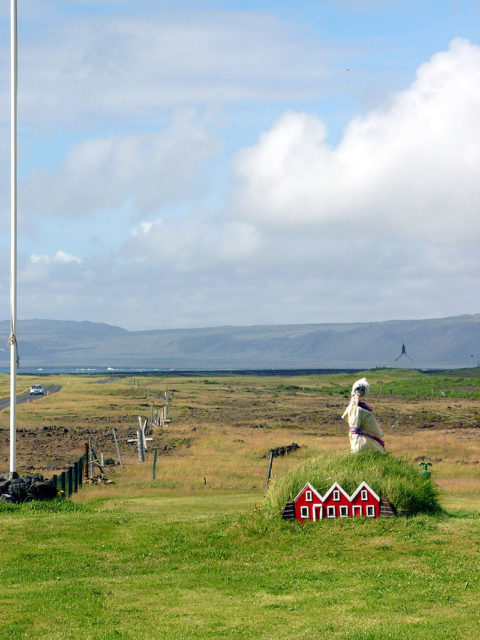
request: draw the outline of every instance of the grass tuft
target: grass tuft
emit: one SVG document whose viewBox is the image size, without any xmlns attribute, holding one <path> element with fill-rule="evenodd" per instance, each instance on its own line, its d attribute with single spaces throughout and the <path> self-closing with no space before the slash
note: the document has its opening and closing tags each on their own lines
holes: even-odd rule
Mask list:
<svg viewBox="0 0 480 640">
<path fill-rule="evenodd" d="M 280 514 L 287 502 L 292 501 L 308 481 L 323 495 L 334 482 L 338 482 L 346 492 L 351 494 L 363 480 L 383 498 L 388 499 L 397 509 L 399 514 L 409 516 L 421 513 L 438 513 L 442 511 L 439 501 L 439 490 L 432 480 L 421 475 L 416 467 L 407 461 L 389 454 L 382 455 L 374 452 L 367 452 L 354 455 L 350 453 L 317 457 L 284 474 L 269 488 L 263 509 L 266 515 L 273 516 Z"/>
<path fill-rule="evenodd" d="M 61 513 L 84 512 L 88 511 L 88 507 L 84 505 L 73 502 L 67 499 L 57 498 L 52 500 L 38 500 L 26 502 L 19 504 L 0 502 L 0 514 L 5 514 L 9 513 L 23 515 L 33 513 Z"/>
</svg>

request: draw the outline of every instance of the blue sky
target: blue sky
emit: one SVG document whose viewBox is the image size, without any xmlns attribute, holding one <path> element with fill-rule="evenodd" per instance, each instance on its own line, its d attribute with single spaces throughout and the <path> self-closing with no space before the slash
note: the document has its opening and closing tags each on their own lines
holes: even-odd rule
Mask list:
<svg viewBox="0 0 480 640">
<path fill-rule="evenodd" d="M 476 2 L 432 1 L 188 2 L 78 1 L 42 3 L 19 1 L 19 316 L 100 321 L 135 329 L 278 323 L 368 321 L 477 313 L 480 143 L 480 7 Z M 0 304 L 7 319 L 9 310 L 9 6 L 0 7 L 0 168 L 1 246 Z"/>
</svg>

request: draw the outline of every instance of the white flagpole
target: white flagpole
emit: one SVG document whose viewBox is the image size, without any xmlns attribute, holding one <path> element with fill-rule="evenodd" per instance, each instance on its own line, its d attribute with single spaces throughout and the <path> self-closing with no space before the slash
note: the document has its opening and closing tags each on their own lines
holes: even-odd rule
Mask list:
<svg viewBox="0 0 480 640">
<path fill-rule="evenodd" d="M 17 358 L 16 322 L 17 304 L 17 0 L 11 0 L 10 4 L 11 48 L 11 270 L 10 293 L 10 309 L 11 327 L 9 343 L 10 347 L 10 473 L 11 477 L 16 471 L 16 380 Z"/>
</svg>

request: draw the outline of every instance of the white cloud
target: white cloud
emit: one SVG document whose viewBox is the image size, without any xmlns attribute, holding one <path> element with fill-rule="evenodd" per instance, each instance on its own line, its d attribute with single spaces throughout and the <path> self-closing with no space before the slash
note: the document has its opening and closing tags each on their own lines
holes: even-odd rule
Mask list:
<svg viewBox="0 0 480 640">
<path fill-rule="evenodd" d="M 55 255 L 51 256 L 44 254 L 32 254 L 30 257 L 30 262 L 34 264 L 54 264 L 56 263 L 61 264 L 65 264 L 74 263 L 79 264 L 82 262 L 80 258 L 74 255 L 68 253 L 62 250 L 58 250 Z"/>
<path fill-rule="evenodd" d="M 195 184 L 199 173 L 208 159 L 218 152 L 219 144 L 207 131 L 204 125 L 196 120 L 194 112 L 184 111 L 175 115 L 166 128 L 153 133 L 92 139 L 75 145 L 57 168 L 33 170 L 25 180 L 23 200 L 28 211 L 40 210 L 70 217 L 77 217 L 103 209 L 117 209 L 130 202 L 141 215 L 159 209 L 172 199 L 187 196 Z"/>
<path fill-rule="evenodd" d="M 242 222 L 228 221 L 203 215 L 195 217 L 185 217 L 178 220 L 159 218 L 152 222 L 142 223 L 134 229 L 129 240 L 122 249 L 122 256 L 138 263 L 155 264 L 161 262 L 170 272 L 198 271 L 204 269 L 216 268 L 222 263 L 236 264 L 240 261 L 251 258 L 255 253 L 259 240 L 259 235 L 253 226 Z"/>
<path fill-rule="evenodd" d="M 237 182 L 228 209 L 220 216 L 216 197 L 192 198 L 179 212 L 178 200 L 196 188 L 203 168 L 219 147 L 208 126 L 191 111 L 150 137 L 146 134 L 112 136 L 76 144 L 58 168 L 28 176 L 28 207 L 77 217 L 104 207 L 112 208 L 130 205 L 144 215 L 123 245 L 105 243 L 97 253 L 58 242 L 72 251 L 47 252 L 41 246 L 20 265 L 19 317 L 54 317 L 104 321 L 130 328 L 149 328 L 237 324 L 375 320 L 449 315 L 478 312 L 478 303 L 472 294 L 478 287 L 478 230 L 474 218 L 480 202 L 476 173 L 479 163 L 480 135 L 478 126 L 480 49 L 460 39 L 419 68 L 416 80 L 409 89 L 392 97 L 384 108 L 351 120 L 339 145 L 329 146 L 325 124 L 314 115 L 289 111 L 254 146 L 239 153 L 234 160 Z M 86 225 L 58 222 L 57 234 L 76 228 L 83 235 L 99 233 L 98 218 L 91 215 Z M 0 289 L 7 310 L 8 285 Z M 8 274 L 8 257 L 0 255 L 0 261 Z M 169 201 L 177 206 L 159 211 Z"/>
<path fill-rule="evenodd" d="M 255 146 L 241 151 L 233 161 L 237 177 L 236 207 L 238 212 L 251 220 L 272 225 L 321 225 L 339 230 L 353 224 L 359 233 L 387 234 L 398 233 L 405 238 L 419 238 L 445 242 L 478 241 L 480 230 L 477 220 L 480 198 L 478 171 L 480 164 L 480 48 L 463 39 L 456 39 L 448 51 L 438 53 L 419 68 L 416 80 L 409 89 L 394 96 L 385 108 L 354 119 L 348 125 L 338 146 L 330 147 L 326 140 L 326 127 L 317 117 L 301 113 L 287 113 L 278 120 L 271 130 L 263 134 Z"/>
<path fill-rule="evenodd" d="M 76 16 L 74 20 L 58 22 L 58 15 L 48 20 L 31 21 L 29 30 L 24 29 L 19 58 L 21 119 L 26 123 L 58 126 L 71 121 L 88 123 L 89 117 L 101 118 L 125 115 L 141 120 L 160 109 L 205 104 L 307 97 L 320 94 L 316 82 L 326 76 L 327 59 L 332 57 L 331 48 L 322 47 L 307 30 L 275 17 L 273 13 L 200 11 L 187 13 L 167 11 L 156 5 L 152 14 L 146 9 L 141 17 L 132 15 Z M 133 11 L 139 8 L 131 3 Z"/>
</svg>

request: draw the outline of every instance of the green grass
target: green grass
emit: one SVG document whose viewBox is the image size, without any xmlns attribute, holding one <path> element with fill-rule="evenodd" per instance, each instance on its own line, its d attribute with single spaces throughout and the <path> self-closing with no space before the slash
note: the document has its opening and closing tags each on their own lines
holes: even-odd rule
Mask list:
<svg viewBox="0 0 480 640">
<path fill-rule="evenodd" d="M 269 489 L 265 503 L 265 513 L 272 517 L 281 513 L 286 503 L 294 499 L 308 481 L 322 495 L 337 481 L 347 493 L 352 494 L 363 480 L 381 497 L 390 500 L 400 514 L 409 516 L 419 513 L 433 513 L 440 512 L 439 493 L 434 483 L 420 474 L 418 469 L 409 462 L 388 454 L 383 455 L 375 452 L 367 452 L 354 455 L 350 453 L 336 455 L 320 456 L 301 465 L 280 477 Z"/>
<path fill-rule="evenodd" d="M 461 398 L 467 398 L 476 399 L 480 398 L 480 378 L 476 377 L 469 377 L 446 375 L 442 375 L 424 374 L 416 373 L 416 375 L 406 378 L 402 377 L 389 379 L 383 376 L 376 381 L 374 392 L 382 394 L 390 394 L 412 399 L 417 398 L 443 397 L 456 399 Z"/>
<path fill-rule="evenodd" d="M 476 612 L 480 582 L 478 531 L 480 517 L 470 513 L 370 521 L 326 521 L 304 525 L 274 519 L 267 524 L 258 516 L 224 514 L 222 496 L 218 496 L 216 513 L 212 511 L 212 496 L 196 497 L 196 513 L 185 519 L 193 499 L 179 497 L 175 505 L 166 504 L 167 517 L 160 517 L 162 499 L 154 500 L 137 513 L 120 509 L 104 510 L 99 503 L 75 512 L 24 509 L 2 514 L 0 579 L 3 586 L 0 604 L 0 639 L 67 640 L 80 636 L 86 640 L 129 639 L 142 640 L 314 638 L 320 635 L 351 640 L 435 637 L 441 639 L 477 637 L 480 625 Z"/>
<path fill-rule="evenodd" d="M 368 372 L 375 407 L 383 418 L 389 450 L 395 454 L 371 458 L 337 454 L 350 448 L 341 415 L 354 376 L 294 376 L 280 380 L 276 377 L 214 376 L 168 380 L 145 378 L 139 388 L 120 378 L 102 385 L 93 377 L 62 377 L 62 392 L 18 409 L 22 427 L 32 425 L 23 442 L 34 435 L 33 426 L 50 425 L 68 426 L 68 440 L 80 429 L 76 442 L 82 444 L 84 433 L 101 442 L 106 454 L 113 455 L 112 443 L 101 435 L 118 426 L 126 468 L 108 470 L 114 485 L 84 487 L 74 499 L 19 505 L 0 504 L 0 640 L 106 640 L 309 639 L 318 637 L 347 640 L 436 638 L 442 640 L 478 638 L 480 632 L 477 610 L 480 593 L 479 526 L 480 435 L 475 427 L 479 405 L 473 394 L 479 381 L 462 374 L 427 376 L 416 371 L 382 370 Z M 315 523 L 282 522 L 278 512 L 308 479 L 322 492 L 336 479 L 350 493 L 362 479 L 408 513 L 428 511 L 394 519 L 325 520 Z M 156 437 L 192 445 L 178 447 L 159 458 L 156 482 L 151 481 L 151 450 L 146 465 L 137 463 L 135 451 L 125 442 L 140 413 L 148 414 L 150 398 L 167 387 L 177 389 L 171 404 L 172 423 Z M 295 454 L 273 460 L 274 486 L 264 495 L 268 449 L 294 441 L 302 446 Z M 435 485 L 420 478 L 417 457 L 434 457 L 433 476 L 442 488 L 441 503 L 445 510 L 439 511 Z M 453 416 L 446 428 L 423 429 L 427 414 Z M 454 404 L 439 391 L 454 386 L 466 401 Z M 415 388 L 430 395 L 433 383 L 435 402 L 416 400 Z M 0 428 L 8 429 L 8 412 L 0 413 Z M 402 428 L 388 428 L 399 415 Z M 81 452 L 74 442 L 71 461 Z M 20 460 L 27 460 L 19 439 Z"/>
<path fill-rule="evenodd" d="M 480 379 L 478 369 L 455 371 L 457 372 L 426 373 L 414 370 L 384 369 L 379 369 L 354 374 L 340 374 L 325 376 L 309 376 L 307 384 L 287 384 L 283 383 L 274 385 L 274 390 L 278 392 L 287 391 L 306 391 L 315 392 L 327 396 L 338 396 L 349 397 L 353 379 L 366 375 L 371 385 L 372 394 L 379 396 L 397 396 L 407 399 L 422 399 L 434 397 L 461 398 L 469 398 L 476 399 L 480 398 Z M 312 386 L 313 380 L 317 380 L 319 384 Z"/>
</svg>

